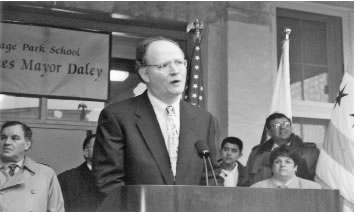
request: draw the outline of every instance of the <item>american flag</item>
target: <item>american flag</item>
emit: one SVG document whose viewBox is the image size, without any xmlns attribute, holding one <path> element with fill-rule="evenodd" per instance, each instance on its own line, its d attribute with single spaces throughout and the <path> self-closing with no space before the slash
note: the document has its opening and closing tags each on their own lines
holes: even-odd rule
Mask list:
<svg viewBox="0 0 355 212">
<path fill-rule="evenodd" d="M 193 51 L 191 62 L 189 75 L 185 90 L 185 95 L 184 99 L 192 104 L 200 107 L 204 107 L 204 99 L 203 78 L 203 74 L 201 57 L 200 40 L 201 39 L 196 39 L 195 45 Z"/>
</svg>

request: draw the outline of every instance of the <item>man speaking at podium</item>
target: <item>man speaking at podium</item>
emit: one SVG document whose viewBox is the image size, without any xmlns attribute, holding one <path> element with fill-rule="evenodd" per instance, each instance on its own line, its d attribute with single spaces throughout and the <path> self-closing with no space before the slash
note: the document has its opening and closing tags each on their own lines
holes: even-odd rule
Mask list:
<svg viewBox="0 0 355 212">
<path fill-rule="evenodd" d="M 106 195 L 118 186 L 127 185 L 140 185 L 144 184 L 157 185 L 199 185 L 203 179 L 203 170 L 204 164 L 203 160 L 198 154 L 194 146 L 195 142 L 201 140 L 206 143 L 210 151 L 212 161 L 216 161 L 215 126 L 213 115 L 180 99 L 185 87 L 187 71 L 187 63 L 182 50 L 176 42 L 163 37 L 147 38 L 139 43 L 136 50 L 136 70 L 140 78 L 146 84 L 147 89 L 143 94 L 121 102 L 112 104 L 103 109 L 98 120 L 97 136 L 94 148 L 93 163 L 93 169 L 98 189 Z"/>
</svg>

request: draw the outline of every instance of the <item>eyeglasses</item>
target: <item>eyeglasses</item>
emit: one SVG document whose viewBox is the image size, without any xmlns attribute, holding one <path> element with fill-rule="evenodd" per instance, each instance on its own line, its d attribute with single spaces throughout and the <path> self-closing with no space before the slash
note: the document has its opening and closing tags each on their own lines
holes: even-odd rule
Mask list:
<svg viewBox="0 0 355 212">
<path fill-rule="evenodd" d="M 176 67 L 180 68 L 181 67 L 187 67 L 187 61 L 182 59 L 178 59 L 170 61 L 164 63 L 153 65 L 155 64 L 145 64 L 145 66 L 150 66 L 157 67 L 158 70 L 162 72 L 167 72 L 172 69 L 173 63 Z"/>
<path fill-rule="evenodd" d="M 291 125 L 291 123 L 289 122 L 285 122 L 281 124 L 282 123 L 277 122 L 273 124 L 272 123 L 271 128 L 278 129 L 281 127 L 285 128 L 289 128 Z"/>
</svg>

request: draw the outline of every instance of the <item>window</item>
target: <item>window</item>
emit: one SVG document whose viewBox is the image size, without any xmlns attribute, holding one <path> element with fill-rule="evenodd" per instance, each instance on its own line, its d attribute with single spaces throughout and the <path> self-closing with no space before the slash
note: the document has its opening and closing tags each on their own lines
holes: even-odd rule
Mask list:
<svg viewBox="0 0 355 212">
<path fill-rule="evenodd" d="M 343 73 L 342 25 L 342 21 L 340 17 L 324 15 L 293 10 L 276 8 L 277 20 L 277 54 L 279 59 L 281 54 L 281 43 L 285 36 L 282 32 L 284 28 L 291 28 L 290 41 L 290 72 L 291 94 L 293 105 L 293 128 L 294 132 L 302 137 L 305 142 L 313 142 L 320 146 L 324 140 L 324 136 L 329 120 L 321 113 L 328 114 L 330 110 L 327 109 L 335 99 Z"/>
<path fill-rule="evenodd" d="M 55 120 L 70 121 L 79 122 L 77 121 L 86 122 L 96 122 L 98 118 L 100 112 L 104 106 L 104 102 L 91 101 L 73 100 L 54 99 L 27 97 L 0 94 L 0 114 L 1 120 L 23 119 L 30 120 Z"/>
<path fill-rule="evenodd" d="M 12 118 L 19 117 L 31 119 L 37 119 L 39 118 L 40 110 L 39 111 L 40 105 L 40 99 L 38 98 L 22 97 L 17 97 L 8 95 L 0 94 L 0 117 L 4 118 L 5 119 L 10 119 Z"/>
<path fill-rule="evenodd" d="M 336 96 L 343 72 L 343 65 L 341 30 L 341 18 L 308 13 L 291 10 L 281 9 L 277 9 L 277 29 L 278 35 L 277 39 L 278 47 L 278 58 L 280 58 L 281 51 L 281 42 L 284 37 L 282 34 L 282 29 L 288 27 L 292 29 L 290 36 L 290 70 L 292 99 L 296 100 L 326 102 L 333 102 Z"/>
<path fill-rule="evenodd" d="M 87 101 L 75 100 L 50 99 L 47 100 L 47 101 L 47 108 L 46 119 L 53 120 L 77 121 L 85 121 L 96 122 L 98 119 L 100 111 L 104 108 L 104 102 Z"/>
<path fill-rule="evenodd" d="M 324 119 L 320 119 L 302 118 L 294 117 L 293 120 L 293 125 L 292 129 L 295 134 L 300 135 L 302 139 L 306 142 L 311 142 L 316 143 L 317 146 L 320 147 L 324 141 L 325 135 L 329 121 Z"/>
</svg>

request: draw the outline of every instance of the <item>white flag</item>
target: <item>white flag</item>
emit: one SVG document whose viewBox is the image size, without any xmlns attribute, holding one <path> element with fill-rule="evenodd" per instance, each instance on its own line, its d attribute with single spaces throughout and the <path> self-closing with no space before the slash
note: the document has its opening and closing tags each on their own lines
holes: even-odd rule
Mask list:
<svg viewBox="0 0 355 212">
<path fill-rule="evenodd" d="M 273 93 L 270 111 L 270 115 L 271 114 L 275 112 L 283 113 L 284 114 L 291 119 L 292 119 L 291 95 L 290 88 L 290 76 L 289 53 L 289 39 L 285 39 L 283 42 L 282 47 L 282 52 L 279 66 L 277 76 L 276 82 Z"/>
<path fill-rule="evenodd" d="M 319 156 L 316 172 L 316 180 L 326 188 L 340 190 L 341 199 L 343 200 L 343 212 L 353 211 L 354 203 L 354 131 L 354 96 L 353 92 L 354 90 L 353 77 L 346 72 L 345 73 L 340 86 L 340 90 L 336 99 L 324 143 Z"/>
</svg>

